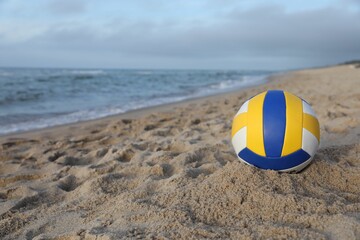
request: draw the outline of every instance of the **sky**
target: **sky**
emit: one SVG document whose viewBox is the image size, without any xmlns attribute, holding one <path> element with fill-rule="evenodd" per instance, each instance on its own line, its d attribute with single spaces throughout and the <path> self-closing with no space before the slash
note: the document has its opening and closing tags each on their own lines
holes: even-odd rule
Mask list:
<svg viewBox="0 0 360 240">
<path fill-rule="evenodd" d="M 121 0 L 33 0 L 29 1 L 19 0 L 0 0 L 0 67 L 48 67 L 71 68 L 139 68 L 172 69 L 245 69 L 282 70 L 329 65 L 360 58 L 360 0 L 315 0 L 311 1 L 293 0 L 140 0 L 125 1 Z"/>
</svg>

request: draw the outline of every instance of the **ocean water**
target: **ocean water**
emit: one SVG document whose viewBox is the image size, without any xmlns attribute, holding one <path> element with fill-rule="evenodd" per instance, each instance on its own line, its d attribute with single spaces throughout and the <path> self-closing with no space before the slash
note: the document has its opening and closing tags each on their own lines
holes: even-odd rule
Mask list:
<svg viewBox="0 0 360 240">
<path fill-rule="evenodd" d="M 230 91 L 264 83 L 272 72 L 268 71 L 200 70 L 119 70 L 97 69 L 42 69 L 0 68 L 0 135 L 4 134 L 41 128 L 75 122 L 99 118 L 141 108 L 147 107 Z"/>
</svg>

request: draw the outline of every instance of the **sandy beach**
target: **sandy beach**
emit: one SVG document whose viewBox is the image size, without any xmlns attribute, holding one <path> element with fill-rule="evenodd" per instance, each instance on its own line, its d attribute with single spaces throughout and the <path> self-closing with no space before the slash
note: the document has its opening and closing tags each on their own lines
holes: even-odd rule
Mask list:
<svg viewBox="0 0 360 240">
<path fill-rule="evenodd" d="M 353 64 L 325 68 L 302 70 L 272 77 L 270 83 L 240 91 L 142 110 L 97 120 L 0 137 L 0 239 L 7 239 L 167 239 L 336 239 L 360 239 L 360 69 Z M 268 89 L 282 89 L 292 92 L 310 103 L 318 116 L 321 128 L 321 145 L 312 163 L 304 170 L 296 175 L 262 170 L 243 164 L 237 159 L 230 140 L 232 118 L 245 100 L 252 96 Z"/>
</svg>

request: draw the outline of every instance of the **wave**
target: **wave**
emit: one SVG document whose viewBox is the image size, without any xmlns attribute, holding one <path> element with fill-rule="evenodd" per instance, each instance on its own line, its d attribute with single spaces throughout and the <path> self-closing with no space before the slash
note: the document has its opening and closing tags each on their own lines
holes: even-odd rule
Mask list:
<svg viewBox="0 0 360 240">
<path fill-rule="evenodd" d="M 136 74 L 141 75 L 150 75 L 154 73 L 151 71 L 137 71 Z"/>
<path fill-rule="evenodd" d="M 51 117 L 45 116 L 41 117 L 37 116 L 36 118 L 31 119 L 31 116 L 29 116 L 27 121 L 17 122 L 19 123 L 2 124 L 0 127 L 0 134 L 7 134 L 17 132 L 29 131 L 30 130 L 39 129 L 61 125 L 66 124 L 95 119 L 124 112 L 125 111 L 119 108 L 115 108 L 107 111 L 89 110 L 85 110 L 61 115 L 62 114 L 53 114 L 56 115 Z"/>
<path fill-rule="evenodd" d="M 59 80 L 69 79 L 70 80 L 84 80 L 93 79 L 100 76 L 104 76 L 108 73 L 102 70 L 62 70 L 62 71 L 54 73 L 49 74 L 44 76 L 37 77 L 35 81 L 41 82 L 45 82 L 43 83 Z"/>
<path fill-rule="evenodd" d="M 0 71 L 0 77 L 6 77 L 14 75 L 13 74 L 13 73 L 5 71 Z"/>
<path fill-rule="evenodd" d="M 266 82 L 267 80 L 267 76 L 269 75 L 259 75 L 255 76 L 244 76 L 239 79 L 235 80 L 230 79 L 214 84 L 210 84 L 208 87 L 210 88 L 204 88 L 199 90 L 200 93 L 206 94 L 223 93 L 221 92 L 231 91 L 247 87 L 258 85 Z"/>
<path fill-rule="evenodd" d="M 6 96 L 5 96 L 1 99 L 0 100 L 0 105 L 6 105 L 14 103 L 23 102 L 35 101 L 41 99 L 44 95 L 45 94 L 41 92 L 29 93 L 31 92 L 19 91 L 12 95 Z"/>
<path fill-rule="evenodd" d="M 103 70 L 70 70 L 72 71 L 68 71 L 68 73 L 76 75 L 103 75 L 107 73 Z"/>
<path fill-rule="evenodd" d="M 141 78 L 143 82 L 136 82 L 126 81 L 131 85 L 127 86 L 121 86 L 128 91 L 127 95 L 121 96 L 121 90 L 115 98 L 118 105 L 113 104 L 114 101 L 110 101 L 114 95 L 115 90 L 111 91 L 105 95 L 100 91 L 90 91 L 87 95 L 95 94 L 94 99 L 102 100 L 108 98 L 107 106 L 99 104 L 97 108 L 93 106 L 98 105 L 90 99 L 88 104 L 79 105 L 80 110 L 74 110 L 74 108 L 62 108 L 66 112 L 58 112 L 51 114 L 44 110 L 38 111 L 41 114 L 19 116 L 3 115 L 4 117 L 0 125 L 0 134 L 5 134 L 49 127 L 65 124 L 95 119 L 126 112 L 133 110 L 195 98 L 226 92 L 264 83 L 269 75 L 259 75 L 233 76 L 226 75 L 226 79 L 214 84 L 215 79 L 221 79 L 225 76 L 222 73 L 219 78 L 215 77 L 201 75 L 200 82 L 192 82 L 185 78 L 181 85 L 166 85 L 165 89 L 161 86 L 171 77 L 164 78 L 161 84 L 156 84 L 157 88 L 151 89 L 151 85 L 145 92 L 138 91 L 139 84 L 147 83 L 153 78 Z M 79 79 L 85 79 L 89 76 L 92 76 L 107 73 L 101 70 L 64 70 L 60 73 L 58 72 L 48 72 L 47 76 L 43 76 L 42 80 L 51 79 L 46 77 L 62 74 L 68 76 L 61 81 L 61 87 L 71 86 L 64 89 L 64 93 L 70 93 L 73 89 L 71 82 L 63 83 L 67 80 L 73 80 L 80 76 L 84 77 Z M 30 107 L 39 104 L 31 101 L 42 101 L 46 102 L 48 99 L 37 92 L 33 92 L 30 95 L 19 92 L 19 94 L 13 95 L 11 99 L 6 94 L 4 99 L 0 100 L 0 106 L 2 100 L 7 104 L 10 102 L 31 102 Z M 74 98 L 81 99 L 77 94 Z M 167 90 L 171 86 L 171 92 Z M 53 98 L 58 96 L 49 95 Z M 80 85 L 84 87 L 88 85 Z M 125 100 L 126 104 L 122 104 Z"/>
<path fill-rule="evenodd" d="M 53 114 L 49 118 L 49 114 L 43 117 L 34 115 L 32 114 L 28 116 L 20 116 L 28 121 L 21 122 L 13 121 L 9 124 L 1 124 L 0 129 L 0 134 L 8 134 L 10 133 L 27 131 L 36 129 L 40 129 L 60 125 L 79 122 L 84 121 L 91 120 L 118 114 L 133 110 L 174 102 L 180 101 L 186 99 L 186 97 L 171 98 L 173 99 L 166 98 L 158 99 L 151 101 L 142 101 L 137 103 L 129 104 L 127 108 L 121 107 L 110 107 L 78 111 L 70 113 L 62 114 Z M 8 115 L 7 119 L 11 119 L 12 117 Z M 32 116 L 37 116 L 33 119 Z"/>
<path fill-rule="evenodd" d="M 237 82 L 233 80 L 225 80 L 227 81 L 223 81 L 219 83 L 213 84 L 212 83 L 209 87 L 212 89 L 226 89 L 233 86 L 237 84 Z"/>
</svg>

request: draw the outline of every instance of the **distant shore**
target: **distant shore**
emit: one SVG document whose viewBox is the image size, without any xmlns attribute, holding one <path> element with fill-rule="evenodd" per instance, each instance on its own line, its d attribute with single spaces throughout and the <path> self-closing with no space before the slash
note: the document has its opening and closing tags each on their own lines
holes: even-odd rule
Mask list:
<svg viewBox="0 0 360 240">
<path fill-rule="evenodd" d="M 137 110 L 105 118 L 9 135 L 0 137 L 0 239 L 130 239 L 135 238 L 158 239 L 192 239 L 214 238 L 237 239 L 328 239 L 360 239 L 360 222 L 358 216 L 360 212 L 360 160 L 359 156 L 360 116 L 360 69 L 352 64 L 296 71 L 272 76 L 268 83 L 238 91 Z M 239 108 L 248 98 L 268 89 L 281 89 L 294 93 L 311 104 L 319 119 L 321 131 L 321 145 L 312 163 L 303 171 L 297 174 L 287 174 L 261 170 L 239 162 L 231 145 L 230 134 L 232 119 Z"/>
</svg>

